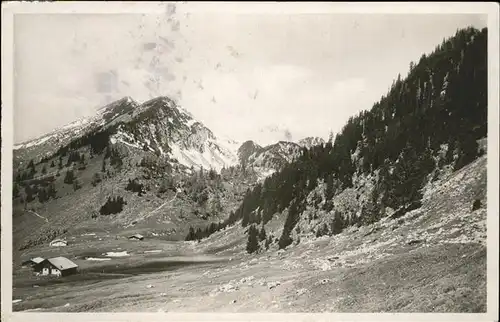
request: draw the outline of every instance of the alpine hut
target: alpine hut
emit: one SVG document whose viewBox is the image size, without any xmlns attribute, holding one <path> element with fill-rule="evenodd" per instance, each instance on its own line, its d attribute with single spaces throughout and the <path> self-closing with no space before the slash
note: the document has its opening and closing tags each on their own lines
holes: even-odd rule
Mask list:
<svg viewBox="0 0 500 322">
<path fill-rule="evenodd" d="M 77 273 L 78 265 L 68 259 L 64 257 L 56 257 L 54 258 L 46 259 L 41 262 L 35 266 L 35 271 L 42 275 L 68 276 Z"/>
<path fill-rule="evenodd" d="M 60 239 L 56 239 L 52 241 L 51 241 L 49 245 L 53 247 L 56 247 L 67 246 L 67 241 Z"/>
<path fill-rule="evenodd" d="M 45 258 L 38 257 L 34 257 L 36 258 L 32 258 L 23 262 L 22 261 L 22 266 L 24 267 L 28 266 L 33 267 L 38 264 L 45 260 L 43 259 Z"/>
<path fill-rule="evenodd" d="M 141 235 L 139 234 L 135 234 L 133 235 L 128 237 L 129 240 L 142 240 L 145 238 Z"/>
</svg>

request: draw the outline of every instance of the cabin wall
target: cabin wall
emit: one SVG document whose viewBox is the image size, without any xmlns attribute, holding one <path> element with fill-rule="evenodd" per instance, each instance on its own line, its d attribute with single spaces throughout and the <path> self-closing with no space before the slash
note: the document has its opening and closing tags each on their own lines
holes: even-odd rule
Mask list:
<svg viewBox="0 0 500 322">
<path fill-rule="evenodd" d="M 69 269 L 66 270 L 63 270 L 61 273 L 62 276 L 66 276 L 76 274 L 77 272 L 77 267 Z"/>
</svg>

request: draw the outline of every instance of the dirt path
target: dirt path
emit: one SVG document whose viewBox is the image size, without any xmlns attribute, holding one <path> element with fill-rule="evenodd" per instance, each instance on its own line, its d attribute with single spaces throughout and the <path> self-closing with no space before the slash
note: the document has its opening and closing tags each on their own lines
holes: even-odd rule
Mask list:
<svg viewBox="0 0 500 322">
<path fill-rule="evenodd" d="M 161 209 L 168 204 L 170 204 L 174 202 L 177 197 L 177 196 L 179 192 L 176 192 L 172 199 L 165 202 L 155 209 L 143 216 L 139 219 L 136 220 L 139 221 L 143 221 L 145 220 Z"/>
<path fill-rule="evenodd" d="M 44 174 L 41 175 L 30 179 L 19 181 L 17 182 L 22 183 L 30 182 L 30 181 L 43 179 L 52 176 L 54 176 L 59 172 L 63 170 L 58 170 L 56 171 Z"/>
<path fill-rule="evenodd" d="M 31 210 L 26 210 L 27 212 L 32 214 L 44 220 L 48 223 L 49 222 L 47 218 L 42 216 L 35 212 Z"/>
<path fill-rule="evenodd" d="M 167 201 L 151 212 L 150 213 L 148 216 L 148 217 L 152 214 L 164 207 L 166 205 L 171 203 L 177 198 L 178 192 L 176 192 L 174 196 L 171 200 Z"/>
</svg>

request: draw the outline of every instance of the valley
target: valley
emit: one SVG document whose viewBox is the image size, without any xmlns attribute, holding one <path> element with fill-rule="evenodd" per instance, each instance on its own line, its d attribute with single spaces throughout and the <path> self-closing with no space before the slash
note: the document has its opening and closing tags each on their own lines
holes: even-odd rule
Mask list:
<svg viewBox="0 0 500 322">
<path fill-rule="evenodd" d="M 488 125 L 487 120 L 487 29 L 462 28 L 411 65 L 407 77 L 397 76 L 389 90 L 372 108 L 351 116 L 343 127 L 329 138 L 309 137 L 294 141 L 279 141 L 263 147 L 250 139 L 240 143 L 213 132 L 172 98 L 162 96 L 140 103 L 127 96 L 98 110 L 95 116 L 78 121 L 15 147 L 13 182 L 13 311 L 84 312 L 486 312 L 486 250 Z M 38 257 L 45 259 L 64 257 L 77 265 L 79 272 L 61 277 L 38 275 L 23 262 Z M 67 246 L 49 246 L 56 239 Z M 64 268 L 51 265 L 58 275 Z"/>
<path fill-rule="evenodd" d="M 486 208 L 471 211 L 471 196 L 478 190 L 485 192 L 486 178 L 484 166 L 487 160 L 483 157 L 460 171 L 439 182 L 428 192 L 421 208 L 395 220 L 389 218 L 362 228 L 351 227 L 335 237 L 304 237 L 298 245 L 286 250 L 273 249 L 249 257 L 245 250 L 246 239 L 240 226 L 235 226 L 216 233 L 200 242 L 167 241 L 154 237 L 139 241 L 131 241 L 104 231 L 68 236 L 69 246 L 60 248 L 40 246 L 23 253 L 23 257 L 67 256 L 80 266 L 80 274 L 62 278 L 33 277 L 30 268 L 18 269 L 14 277 L 13 299 L 23 299 L 13 305 L 14 311 L 99 312 L 237 312 L 371 312 L 485 312 L 486 282 Z M 94 261 L 87 258 L 105 258 L 104 252 L 127 252 L 124 257 L 113 257 L 108 261 Z M 265 227 L 271 232 L 272 222 Z"/>
</svg>

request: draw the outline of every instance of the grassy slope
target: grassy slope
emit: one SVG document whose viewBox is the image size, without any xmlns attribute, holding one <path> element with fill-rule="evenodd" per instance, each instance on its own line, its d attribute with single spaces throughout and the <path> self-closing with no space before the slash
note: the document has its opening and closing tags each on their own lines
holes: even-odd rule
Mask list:
<svg viewBox="0 0 500 322">
<path fill-rule="evenodd" d="M 107 161 L 107 169 L 117 173 L 106 178 L 94 188 L 91 184 L 93 175 L 101 171 L 103 155 L 90 159 L 86 154 L 87 166 L 85 170 L 75 170 L 76 175 L 83 187 L 75 192 L 72 186 L 63 182 L 67 168 L 62 169 L 55 182 L 58 198 L 41 204 L 36 200 L 28 204 L 28 209 L 32 209 L 42 217 L 47 218 L 48 222 L 32 213 L 23 209 L 23 205 L 14 202 L 13 229 L 14 240 L 13 247 L 16 250 L 28 240 L 43 238 L 50 232 L 56 229 L 69 229 L 68 234 L 98 230 L 103 231 L 111 231 L 115 234 L 124 235 L 137 232 L 149 235 L 153 233 L 161 235 L 170 240 L 184 239 L 190 225 L 204 227 L 213 221 L 219 221 L 225 219 L 224 214 L 235 208 L 249 184 L 245 183 L 238 179 L 230 180 L 231 186 L 226 189 L 223 200 L 224 213 L 219 216 L 203 219 L 193 213 L 194 203 L 189 196 L 182 192 L 178 194 L 171 190 L 158 195 L 158 188 L 162 179 L 144 179 L 144 169 L 136 165 L 141 159 L 143 152 L 128 148 L 128 155 L 121 170 L 117 171 Z M 101 216 L 96 220 L 91 218 L 92 212 L 97 212 L 109 196 L 123 196 L 127 203 L 121 213 L 108 216 Z M 128 179 L 139 178 L 141 182 L 149 186 L 148 192 L 140 197 L 135 193 L 125 190 Z M 49 167 L 51 160 L 46 164 L 48 173 L 57 171 L 57 159 L 55 168 Z M 37 176 L 40 175 L 43 165 L 37 165 Z M 65 237 L 64 233 L 58 237 Z"/>
<path fill-rule="evenodd" d="M 14 310 L 42 308 L 51 311 L 104 311 L 247 312 L 319 312 L 326 311 L 349 312 L 486 312 L 486 158 L 482 157 L 465 168 L 437 182 L 434 188 L 427 189 L 422 207 L 394 220 L 386 219 L 372 225 L 360 228 L 349 228 L 337 236 L 314 239 L 303 238 L 301 243 L 284 251 L 272 250 L 255 255 L 247 255 L 244 251 L 246 239 L 240 224 L 218 232 L 199 244 L 192 242 L 172 242 L 150 239 L 140 244 L 99 233 L 95 236 L 75 236 L 73 245 L 63 250 L 70 255 L 76 256 L 91 251 L 93 257 L 110 250 L 128 250 L 132 256 L 104 262 L 91 262 L 80 258 L 74 259 L 82 267 L 82 274 L 73 277 L 43 284 L 24 269 L 15 270 L 13 297 L 24 301 L 14 304 Z M 28 257 L 35 255 L 48 256 L 59 252 L 41 245 L 22 256 Z M 173 266 L 165 260 L 176 261 L 179 254 L 192 265 Z M 483 207 L 473 212 L 470 207 L 475 198 L 483 199 Z M 156 254 L 142 252 L 152 249 L 164 250 Z M 107 275 L 136 273 L 143 271 L 141 275 Z M 216 257 L 223 262 L 210 262 Z M 199 262 L 191 263 L 194 255 Z"/>
</svg>

